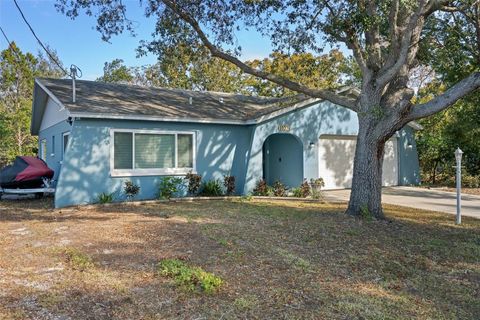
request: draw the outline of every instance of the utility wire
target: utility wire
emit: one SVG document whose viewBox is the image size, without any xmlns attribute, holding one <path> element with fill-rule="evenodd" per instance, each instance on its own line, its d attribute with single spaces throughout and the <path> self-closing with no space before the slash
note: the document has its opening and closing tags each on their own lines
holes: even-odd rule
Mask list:
<svg viewBox="0 0 480 320">
<path fill-rule="evenodd" d="M 10 49 L 12 48 L 11 42 L 10 41 L 4 31 L 2 27 L 0 26 L 1 33 L 2 33 L 7 42 Z"/>
<path fill-rule="evenodd" d="M 18 4 L 16 0 L 13 0 L 25 23 L 26 23 L 33 35 L 41 46 L 45 51 L 51 60 L 52 61 L 64 72 L 64 74 L 71 77 L 72 75 L 66 71 L 64 67 L 60 64 L 38 37 L 29 23 L 26 18 L 24 14 Z"/>
<path fill-rule="evenodd" d="M 20 63 L 20 59 L 21 61 L 19 54 L 15 49 L 10 41 L 2 27 L 0 25 L 0 30 L 6 40 L 7 41 L 9 50 L 11 51 L 14 56 L 15 60 L 14 62 L 17 64 Z M 20 76 L 20 74 L 18 70 L 17 74 L 19 78 Z"/>
</svg>

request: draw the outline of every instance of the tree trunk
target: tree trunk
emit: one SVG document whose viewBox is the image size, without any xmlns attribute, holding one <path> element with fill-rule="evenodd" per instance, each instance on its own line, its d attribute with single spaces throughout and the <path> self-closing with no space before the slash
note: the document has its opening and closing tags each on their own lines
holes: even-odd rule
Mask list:
<svg viewBox="0 0 480 320">
<path fill-rule="evenodd" d="M 348 208 L 346 213 L 355 216 L 359 216 L 366 217 L 371 216 L 380 219 L 384 218 L 383 214 L 381 201 L 382 177 L 382 168 L 383 164 L 385 140 L 371 136 L 371 128 L 372 120 L 359 119 L 359 133 L 357 137 L 353 174 L 352 187 Z"/>
</svg>

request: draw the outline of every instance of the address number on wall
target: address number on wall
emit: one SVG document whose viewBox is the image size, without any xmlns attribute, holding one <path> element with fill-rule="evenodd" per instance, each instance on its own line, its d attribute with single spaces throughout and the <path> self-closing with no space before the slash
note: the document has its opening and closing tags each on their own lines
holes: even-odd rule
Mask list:
<svg viewBox="0 0 480 320">
<path fill-rule="evenodd" d="M 289 132 L 290 130 L 290 126 L 285 124 L 281 124 L 283 125 L 278 125 L 278 131 L 283 132 Z"/>
</svg>

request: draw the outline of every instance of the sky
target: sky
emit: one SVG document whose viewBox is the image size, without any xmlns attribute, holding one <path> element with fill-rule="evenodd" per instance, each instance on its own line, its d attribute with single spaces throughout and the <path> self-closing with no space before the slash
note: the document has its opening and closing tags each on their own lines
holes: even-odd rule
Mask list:
<svg viewBox="0 0 480 320">
<path fill-rule="evenodd" d="M 140 66 L 155 63 L 157 58 L 153 55 L 137 58 L 135 49 L 138 47 L 140 40 L 149 40 L 154 29 L 155 19 L 148 19 L 144 17 L 144 9 L 140 7 L 139 0 L 123 0 L 127 8 L 127 15 L 129 19 L 139 22 L 136 30 L 137 36 L 133 37 L 128 33 L 113 37 L 109 43 L 102 41 L 100 33 L 95 30 L 95 18 L 82 13 L 74 21 L 67 17 L 56 10 L 54 0 L 16 0 L 28 21 L 41 41 L 57 51 L 58 56 L 65 66 L 76 65 L 83 71 L 83 80 L 94 80 L 103 74 L 103 67 L 105 62 L 118 58 L 123 59 L 127 66 Z M 23 20 L 15 5 L 13 0 L 0 0 L 0 25 L 11 42 L 15 42 L 23 52 L 37 53 L 42 49 Z M 237 33 L 237 40 L 242 49 L 242 60 L 267 57 L 272 50 L 268 40 L 264 39 L 255 32 L 243 30 Z M 0 34 L 0 51 L 9 47 L 4 37 Z"/>
</svg>

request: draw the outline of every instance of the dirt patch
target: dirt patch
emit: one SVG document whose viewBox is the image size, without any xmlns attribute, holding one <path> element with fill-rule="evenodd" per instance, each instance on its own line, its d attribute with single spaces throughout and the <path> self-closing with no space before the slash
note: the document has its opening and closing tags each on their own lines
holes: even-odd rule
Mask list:
<svg viewBox="0 0 480 320">
<path fill-rule="evenodd" d="M 478 298 L 480 290 L 480 220 L 465 218 L 462 226 L 456 226 L 449 215 L 391 206 L 385 207 L 388 220 L 367 222 L 344 216 L 344 205 L 294 202 L 242 201 L 212 201 L 135 205 L 122 204 L 105 207 L 73 208 L 62 210 L 51 210 L 51 201 L 47 200 L 0 201 L 0 319 L 234 319 L 239 318 L 268 319 L 356 319 L 387 318 L 391 319 L 474 318 L 480 313 Z M 216 275 L 223 281 L 219 290 L 211 294 L 185 290 L 158 273 L 158 263 L 164 259 L 176 259 Z"/>
</svg>

